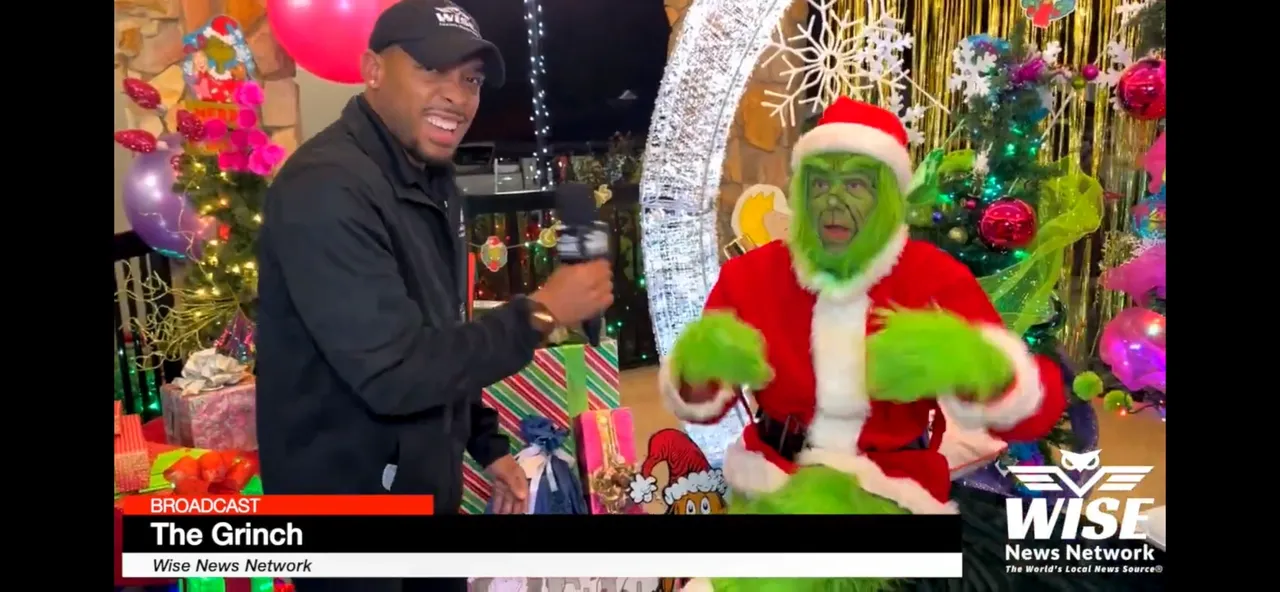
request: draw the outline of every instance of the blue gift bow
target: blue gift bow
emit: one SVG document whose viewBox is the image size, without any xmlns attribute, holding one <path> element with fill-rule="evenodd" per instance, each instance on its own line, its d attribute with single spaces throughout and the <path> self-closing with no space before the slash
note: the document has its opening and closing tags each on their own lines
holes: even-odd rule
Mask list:
<svg viewBox="0 0 1280 592">
<path fill-rule="evenodd" d="M 545 487 L 540 487 L 533 503 L 532 514 L 585 514 L 589 512 L 585 497 L 573 471 L 575 459 L 561 447 L 569 434 L 568 430 L 557 428 L 554 423 L 544 417 L 532 416 L 521 420 L 520 435 L 529 444 L 516 455 L 518 460 L 531 456 L 547 456 L 541 476 L 534 478 L 546 480 Z M 493 512 L 491 499 L 485 510 L 486 515 Z"/>
<path fill-rule="evenodd" d="M 543 473 L 546 478 L 551 492 L 557 492 L 559 488 L 552 469 L 551 457 L 558 457 L 568 463 L 572 464 L 572 458 L 559 449 L 569 434 L 567 430 L 560 429 L 549 419 L 539 416 L 530 416 L 522 419 L 520 425 L 520 435 L 528 444 L 530 448 L 537 447 L 529 453 L 548 456 L 548 460 L 543 469 Z"/>
</svg>

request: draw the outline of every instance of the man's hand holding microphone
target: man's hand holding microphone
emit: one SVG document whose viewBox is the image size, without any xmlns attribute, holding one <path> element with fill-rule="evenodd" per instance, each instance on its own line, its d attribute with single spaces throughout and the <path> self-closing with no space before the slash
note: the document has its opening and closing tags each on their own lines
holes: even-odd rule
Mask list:
<svg viewBox="0 0 1280 592">
<path fill-rule="evenodd" d="M 613 286 L 607 227 L 599 222 L 591 190 L 584 185 L 560 185 L 556 191 L 556 209 L 564 226 L 558 242 L 558 252 L 560 263 L 543 285 L 528 298 L 533 304 L 533 317 L 530 321 L 546 335 L 558 326 L 582 327 L 592 345 L 599 345 L 602 316 L 613 302 Z M 499 514 L 525 514 L 529 489 L 526 474 L 509 454 L 492 463 L 486 470 L 493 477 L 492 508 Z"/>
</svg>

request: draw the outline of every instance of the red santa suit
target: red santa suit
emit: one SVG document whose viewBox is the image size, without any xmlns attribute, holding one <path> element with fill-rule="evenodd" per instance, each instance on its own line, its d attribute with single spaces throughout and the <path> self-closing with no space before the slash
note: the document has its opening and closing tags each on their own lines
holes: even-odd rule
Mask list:
<svg viewBox="0 0 1280 592">
<path fill-rule="evenodd" d="M 951 470 L 940 450 L 947 422 L 968 430 L 982 430 L 1001 440 L 1029 441 L 1043 437 L 1056 424 L 1066 405 L 1062 375 L 1053 361 L 1030 353 L 1021 338 L 1006 330 L 985 292 L 965 266 L 929 243 L 911 240 L 903 226 L 855 280 L 837 285 L 797 274 L 790 249 L 776 241 L 726 262 L 704 308 L 730 311 L 762 334 L 774 378 L 754 394 L 762 414 L 778 422 L 801 427 L 808 446 L 790 462 L 762 438 L 755 423 L 726 452 L 722 474 L 731 487 L 748 494 L 771 492 L 781 487 L 799 465 L 821 464 L 855 475 L 865 490 L 893 501 L 911 513 L 956 513 L 956 506 L 949 502 Z M 874 310 L 896 308 L 918 309 L 938 307 L 969 320 L 989 342 L 1007 354 L 1016 379 L 1002 396 L 983 402 L 969 402 L 942 392 L 934 399 L 905 403 L 869 400 L 865 382 L 866 338 L 882 328 Z M 901 188 L 909 187 L 911 171 L 906 134 L 896 116 L 876 107 L 842 98 L 826 111 L 818 126 L 797 141 L 791 167 L 806 155 L 825 152 L 849 152 L 874 156 L 894 169 Z M 711 401 L 688 403 L 665 363 L 660 373 L 660 387 L 669 408 L 687 422 L 712 423 L 724 416 L 738 396 L 732 388 L 721 388 Z M 931 429 L 932 435 L 925 449 L 906 449 Z"/>
</svg>

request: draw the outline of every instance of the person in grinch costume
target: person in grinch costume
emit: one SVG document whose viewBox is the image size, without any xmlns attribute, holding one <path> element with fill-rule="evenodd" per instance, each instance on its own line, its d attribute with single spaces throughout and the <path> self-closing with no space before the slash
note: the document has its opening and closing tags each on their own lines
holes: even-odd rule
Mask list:
<svg viewBox="0 0 1280 592">
<path fill-rule="evenodd" d="M 948 423 L 1008 441 L 1035 441 L 1051 431 L 1066 407 L 1062 374 L 1054 361 L 1031 353 L 1020 338 L 1006 330 L 986 294 L 966 267 L 929 243 L 908 239 L 905 196 L 912 188 L 912 169 L 905 128 L 892 112 L 842 96 L 825 111 L 816 127 L 802 136 L 794 146 L 789 204 L 793 214 L 788 241 L 770 243 L 726 262 L 707 300 L 703 317 L 686 326 L 660 370 L 660 388 L 666 403 L 682 420 L 714 424 L 740 399 L 739 384 L 750 388 L 758 404 L 758 418 L 726 452 L 722 473 L 732 492 L 730 513 L 775 514 L 942 514 L 959 512 L 950 498 L 950 467 L 939 449 Z M 694 579 L 685 591 L 836 590 L 877 590 L 891 583 L 884 580 Z"/>
</svg>

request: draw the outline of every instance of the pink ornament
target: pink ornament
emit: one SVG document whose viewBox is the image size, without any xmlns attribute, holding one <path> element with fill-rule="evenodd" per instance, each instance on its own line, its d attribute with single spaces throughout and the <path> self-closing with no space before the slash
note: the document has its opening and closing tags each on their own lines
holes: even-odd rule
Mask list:
<svg viewBox="0 0 1280 592">
<path fill-rule="evenodd" d="M 992 203 L 982 212 L 978 227 L 980 239 L 993 248 L 1005 250 L 1019 248 L 1030 243 L 1035 236 L 1036 230 L 1036 213 L 1027 203 L 1017 199 L 1006 198 Z"/>
<path fill-rule="evenodd" d="M 157 147 L 157 139 L 153 134 L 145 130 L 139 129 L 117 131 L 114 136 L 116 142 L 127 149 L 136 153 L 144 154 L 154 152 Z"/>
<path fill-rule="evenodd" d="M 222 152 L 218 156 L 218 163 L 219 169 L 225 172 L 239 172 L 244 171 L 247 167 L 247 157 L 243 152 L 235 151 Z"/>
<path fill-rule="evenodd" d="M 123 88 L 124 92 L 135 104 L 145 109 L 154 109 L 159 106 L 161 100 L 161 96 L 157 89 L 148 83 L 137 78 L 130 77 L 123 80 Z"/>
<path fill-rule="evenodd" d="M 265 98 L 263 90 L 256 82 L 248 81 L 243 84 L 236 90 L 234 99 L 236 103 L 242 107 L 251 108 L 259 106 L 263 103 Z"/>
<path fill-rule="evenodd" d="M 258 120 L 256 112 L 251 109 L 241 109 L 237 115 L 237 126 L 241 128 L 251 128 L 256 127 Z"/>
<path fill-rule="evenodd" d="M 1100 69 L 1095 64 L 1087 64 L 1081 70 L 1081 76 L 1087 81 L 1093 81 L 1100 75 Z"/>
<path fill-rule="evenodd" d="M 211 119 L 204 124 L 205 139 L 209 141 L 215 141 L 220 139 L 228 133 L 228 126 L 224 121 L 217 119 Z"/>
<path fill-rule="evenodd" d="M 1139 304 L 1145 306 L 1153 293 L 1159 298 L 1166 298 L 1166 246 L 1162 243 L 1148 249 L 1129 261 L 1106 272 L 1102 279 L 1104 287 L 1111 290 L 1123 292 L 1134 298 Z"/>
<path fill-rule="evenodd" d="M 1166 113 L 1166 104 L 1165 63 L 1163 59 L 1155 58 L 1146 58 L 1131 65 L 1122 73 L 1116 85 L 1115 92 L 1121 106 L 1130 116 L 1140 120 L 1156 120 L 1164 117 Z"/>
<path fill-rule="evenodd" d="M 1164 176 L 1166 165 L 1165 133 L 1163 131 L 1143 157 L 1143 164 L 1144 168 L 1150 177 L 1148 187 L 1149 193 L 1156 193 L 1164 183 Z"/>
<path fill-rule="evenodd" d="M 1165 316 L 1138 306 L 1122 310 L 1105 327 L 1100 342 L 1100 356 L 1103 362 L 1107 363 L 1116 377 L 1128 390 L 1140 390 L 1148 387 L 1165 393 L 1166 377 Z"/>
</svg>

